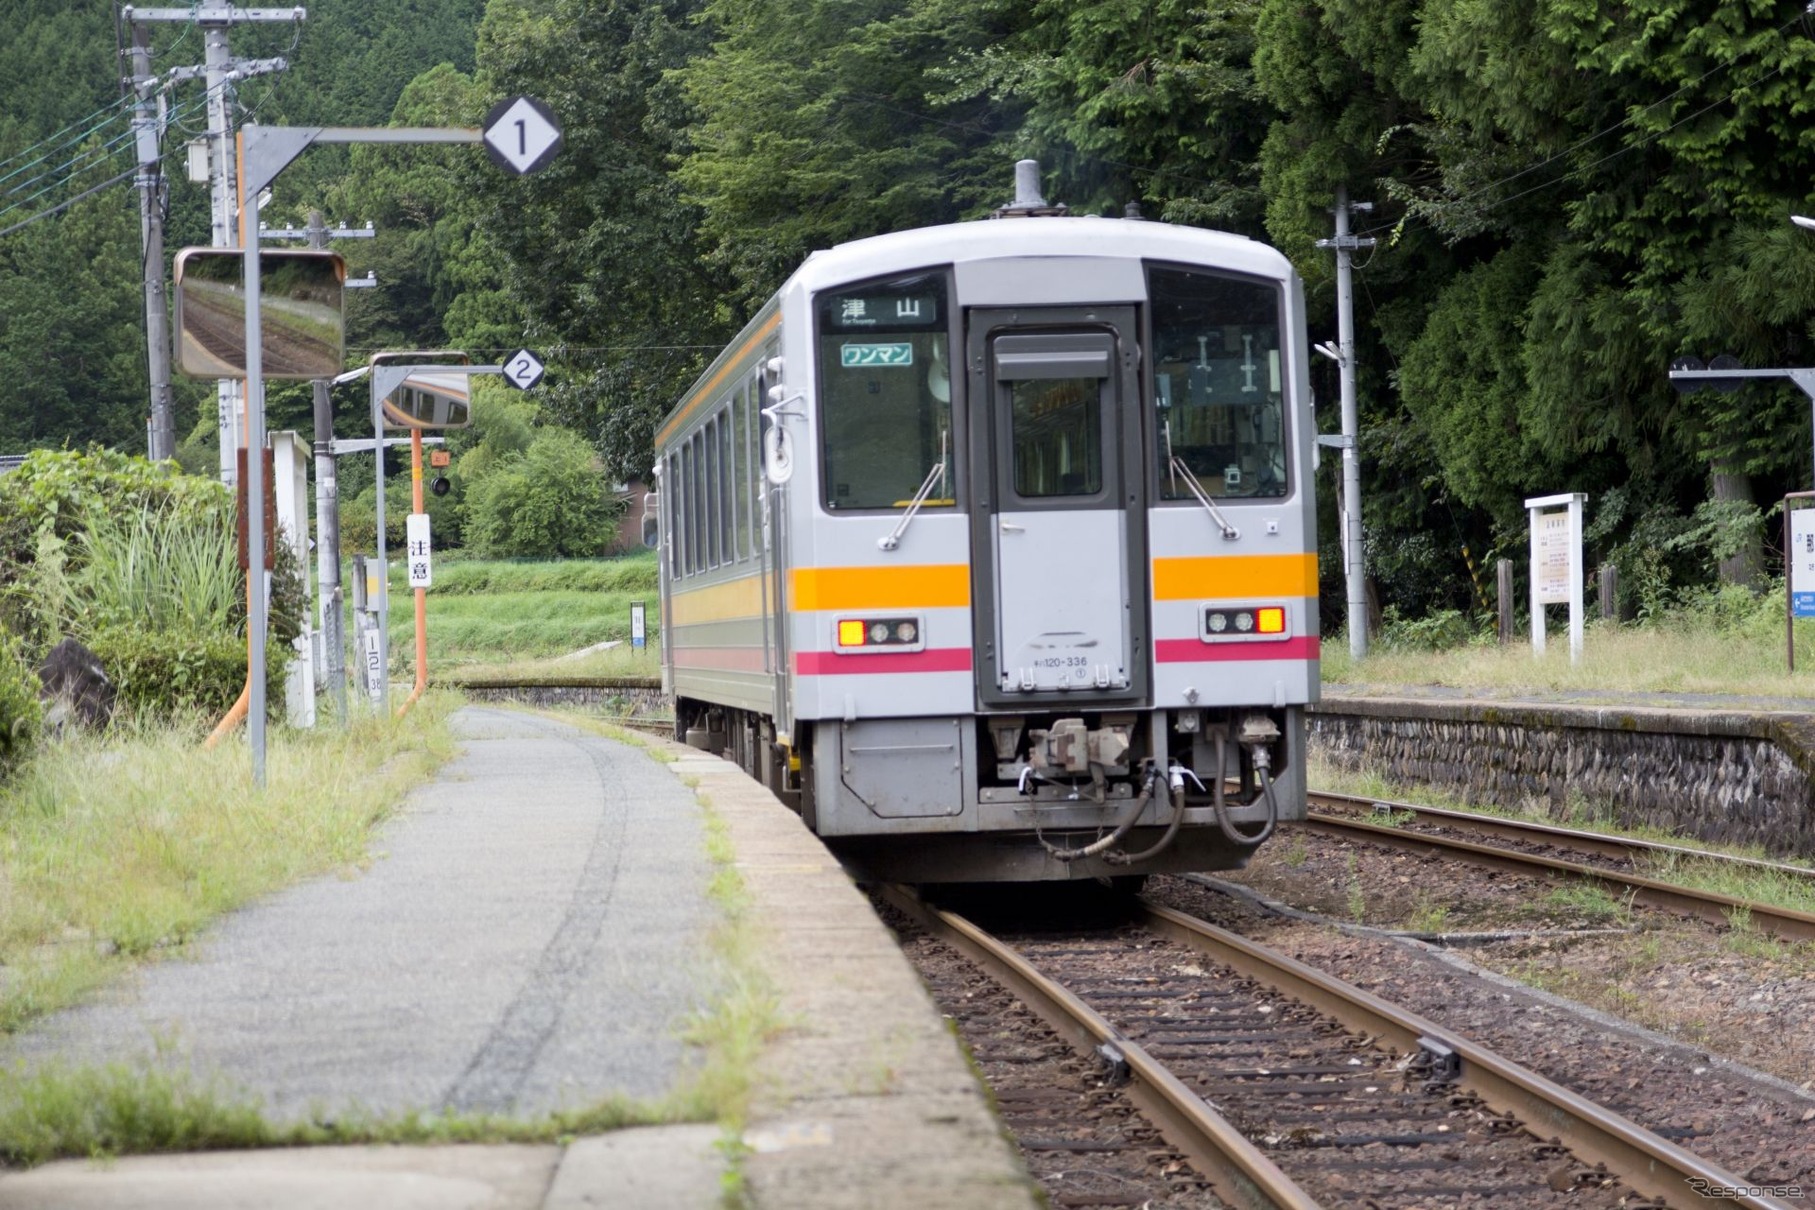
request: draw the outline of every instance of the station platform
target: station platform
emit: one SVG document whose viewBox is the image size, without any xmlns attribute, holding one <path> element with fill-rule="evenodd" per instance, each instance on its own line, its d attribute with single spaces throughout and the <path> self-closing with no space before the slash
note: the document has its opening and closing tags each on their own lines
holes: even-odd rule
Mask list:
<svg viewBox="0 0 1815 1210">
<path fill-rule="evenodd" d="M 699 1051 L 687 1038 L 700 1019 L 745 993 L 710 949 L 727 910 L 720 871 L 732 868 L 741 882 L 740 930 L 779 1025 L 751 1062 L 752 1096 L 741 1128 L 720 1121 L 634 1127 L 550 1144 L 321 1147 L 63 1161 L 0 1175 L 0 1210 L 388 1207 L 392 1210 L 511 1210 L 908 1207 L 1032 1208 L 1040 1201 L 955 1039 L 888 932 L 834 858 L 783 804 L 729 763 L 663 739 L 616 740 L 552 715 L 468 705 L 454 719 L 462 750 L 379 831 L 367 869 L 303 883 L 229 917 L 177 959 L 150 965 L 91 1004 L 55 1015 L 0 1049 L 0 1064 L 175 1065 L 256 1097 L 274 1123 L 359 1112 L 377 1120 L 445 1113 L 525 1120 L 618 1097 L 657 1104 L 697 1074 Z"/>
</svg>

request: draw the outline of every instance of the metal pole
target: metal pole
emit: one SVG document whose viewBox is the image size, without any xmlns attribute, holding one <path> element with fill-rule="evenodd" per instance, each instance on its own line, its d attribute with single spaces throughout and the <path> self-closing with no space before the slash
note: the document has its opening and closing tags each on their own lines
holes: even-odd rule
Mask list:
<svg viewBox="0 0 1815 1210">
<path fill-rule="evenodd" d="M 232 58 L 226 25 L 205 26 L 205 81 L 207 100 L 211 187 L 213 201 L 212 246 L 232 248 L 239 245 L 233 220 L 233 201 L 237 192 L 228 111 Z M 235 381 L 225 378 L 217 384 L 217 395 L 221 481 L 232 484 L 236 476 L 236 451 L 241 444 L 239 436 L 239 396 Z"/>
<path fill-rule="evenodd" d="M 413 689 L 399 713 L 418 700 L 427 686 L 426 589 L 419 586 L 414 589 L 415 646 L 415 672 Z M 412 471 L 412 508 L 414 513 L 423 514 L 425 510 L 423 491 L 422 432 L 420 428 L 411 428 Z"/>
<path fill-rule="evenodd" d="M 386 560 L 385 457 L 382 397 L 378 380 L 380 376 L 376 366 L 369 377 L 370 389 L 371 417 L 373 426 L 376 492 L 375 508 L 377 567 L 379 578 L 380 598 L 373 611 L 379 631 L 380 667 L 380 683 L 379 706 L 382 711 L 388 706 L 388 568 Z"/>
<path fill-rule="evenodd" d="M 265 511 L 263 462 L 264 436 L 259 248 L 256 236 L 260 204 L 255 193 L 240 200 L 244 225 L 243 245 L 246 333 L 245 345 L 246 377 L 247 488 L 249 607 L 248 611 L 250 703 L 247 721 L 255 786 L 265 785 L 267 593 L 265 578 Z"/>
<path fill-rule="evenodd" d="M 138 102 L 134 119 L 139 172 L 136 182 L 140 191 L 150 408 L 148 455 L 153 462 L 174 458 L 175 449 L 171 386 L 171 340 L 164 280 L 163 180 L 160 168 L 159 119 L 154 102 L 154 79 L 150 64 L 150 32 L 145 24 L 132 24 L 132 85 Z"/>
<path fill-rule="evenodd" d="M 336 459 L 332 453 L 333 421 L 329 382 L 319 379 L 312 381 L 314 442 L 318 596 L 318 616 L 324 655 L 323 670 L 343 727 L 348 721 L 344 631 L 344 597 L 340 572 L 340 542 Z M 308 246 L 319 249 L 327 247 L 328 233 L 321 211 L 310 211 Z"/>
<path fill-rule="evenodd" d="M 1354 245 L 1349 232 L 1349 205 L 1346 186 L 1338 186 L 1335 214 L 1337 271 L 1342 434 L 1347 440 L 1342 451 L 1342 497 L 1346 538 L 1345 549 L 1348 636 L 1351 655 L 1355 660 L 1367 656 L 1368 630 L 1358 448 L 1358 405 L 1356 396 L 1350 250 Z"/>
</svg>

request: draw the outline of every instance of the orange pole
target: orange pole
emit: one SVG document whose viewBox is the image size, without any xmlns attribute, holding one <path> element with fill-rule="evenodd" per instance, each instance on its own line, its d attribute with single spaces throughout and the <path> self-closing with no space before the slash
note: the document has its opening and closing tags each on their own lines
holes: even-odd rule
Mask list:
<svg viewBox="0 0 1815 1210">
<path fill-rule="evenodd" d="M 252 692 L 252 630 L 251 621 L 253 568 L 246 571 L 247 621 L 247 670 L 245 682 L 238 697 L 204 742 L 204 747 L 211 749 L 247 718 Z M 243 132 L 235 132 L 236 183 L 239 194 L 239 219 L 241 247 L 245 247 L 247 236 L 243 190 L 244 174 Z M 241 445 L 250 459 L 248 426 L 242 411 L 240 419 Z M 248 383 L 241 379 L 241 408 L 248 395 Z M 261 568 L 255 574 L 262 574 Z"/>
<path fill-rule="evenodd" d="M 412 691 L 396 712 L 400 717 L 422 696 L 427 684 L 426 588 L 418 587 L 414 590 L 415 614 L 415 681 Z M 420 428 L 411 428 L 413 512 L 420 514 L 425 511 L 423 488 L 422 432 Z"/>
</svg>

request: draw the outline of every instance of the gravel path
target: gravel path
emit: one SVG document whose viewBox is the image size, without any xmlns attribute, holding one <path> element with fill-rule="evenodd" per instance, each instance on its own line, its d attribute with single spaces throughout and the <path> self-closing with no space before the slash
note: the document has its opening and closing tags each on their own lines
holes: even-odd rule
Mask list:
<svg viewBox="0 0 1815 1210">
<path fill-rule="evenodd" d="M 343 1112 L 470 1111 L 528 1115 L 595 1102 L 613 1093 L 652 1099 L 671 1090 L 687 1058 L 679 1031 L 710 996 L 710 976 L 696 956 L 712 921 L 700 810 L 691 791 L 640 750 L 558 722 L 515 712 L 467 707 L 454 720 L 464 749 L 381 830 L 366 871 L 315 879 L 232 916 L 185 953 L 144 970 L 93 1004 L 56 1015 L 0 1051 L 0 1061 L 140 1062 L 183 1065 L 259 1095 L 276 1121 Z"/>
</svg>

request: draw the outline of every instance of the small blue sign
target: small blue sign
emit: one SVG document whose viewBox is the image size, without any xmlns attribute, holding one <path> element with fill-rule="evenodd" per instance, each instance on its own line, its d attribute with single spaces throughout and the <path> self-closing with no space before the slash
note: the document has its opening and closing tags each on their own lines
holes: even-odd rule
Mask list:
<svg viewBox="0 0 1815 1210">
<path fill-rule="evenodd" d="M 908 367 L 913 365 L 913 347 L 910 342 L 894 343 L 847 343 L 841 346 L 841 367 Z"/>
<path fill-rule="evenodd" d="M 1815 617 L 1815 592 L 1794 592 L 1792 596 L 1792 606 L 1791 611 L 1793 617 Z"/>
</svg>

